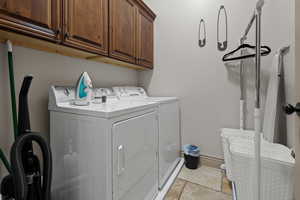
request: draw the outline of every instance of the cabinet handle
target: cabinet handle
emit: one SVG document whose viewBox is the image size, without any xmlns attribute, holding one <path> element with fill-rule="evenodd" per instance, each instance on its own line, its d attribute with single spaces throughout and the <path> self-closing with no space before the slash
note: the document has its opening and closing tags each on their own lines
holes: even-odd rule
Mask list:
<svg viewBox="0 0 300 200">
<path fill-rule="evenodd" d="M 70 37 L 70 33 L 68 32 L 65 33 L 65 38 L 69 38 Z"/>
<path fill-rule="evenodd" d="M 146 59 L 138 58 L 138 61 L 143 62 L 147 62 L 147 60 Z"/>
<path fill-rule="evenodd" d="M 62 30 L 58 29 L 56 31 L 55 29 L 55 34 L 58 35 L 62 32 L 60 31 Z"/>
</svg>

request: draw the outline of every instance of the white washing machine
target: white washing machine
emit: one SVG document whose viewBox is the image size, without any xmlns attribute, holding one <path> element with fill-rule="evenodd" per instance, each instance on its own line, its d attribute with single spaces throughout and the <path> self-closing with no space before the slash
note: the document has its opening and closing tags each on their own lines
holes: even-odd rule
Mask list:
<svg viewBox="0 0 300 200">
<path fill-rule="evenodd" d="M 131 102 L 119 101 L 112 93 L 110 89 L 105 89 L 105 95 L 108 95 L 107 103 L 92 103 L 87 106 L 76 106 L 72 104 L 75 95 L 74 88 L 58 87 L 53 86 L 50 90 L 49 97 L 50 123 L 50 138 L 53 156 L 53 184 L 52 199 L 59 200 L 153 200 L 158 192 L 158 155 L 157 151 L 158 147 L 158 125 L 157 104 L 153 102 Z M 95 96 L 102 96 L 103 89 L 94 91 Z"/>
<path fill-rule="evenodd" d="M 141 102 L 154 102 L 158 103 L 159 132 L 159 187 L 161 190 L 166 183 L 181 159 L 180 152 L 181 143 L 180 130 L 180 123 L 179 102 L 178 98 L 174 97 L 149 97 L 143 88 L 139 87 L 113 87 L 114 91 L 120 100 L 126 101 Z"/>
</svg>

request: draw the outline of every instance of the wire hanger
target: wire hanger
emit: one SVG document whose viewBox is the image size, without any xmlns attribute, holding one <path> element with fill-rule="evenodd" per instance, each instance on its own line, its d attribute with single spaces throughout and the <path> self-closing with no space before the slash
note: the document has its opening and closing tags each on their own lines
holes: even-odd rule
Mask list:
<svg viewBox="0 0 300 200">
<path fill-rule="evenodd" d="M 222 59 L 224 62 L 229 61 L 240 60 L 244 59 L 251 58 L 255 57 L 256 55 L 255 53 L 241 56 L 235 57 L 229 57 L 231 56 L 235 53 L 242 49 L 247 49 L 245 48 L 252 49 L 256 49 L 256 46 L 254 46 L 247 44 L 243 44 L 238 47 L 238 48 L 231 52 L 224 55 Z M 261 51 L 260 51 L 262 56 L 266 56 L 270 54 L 271 52 L 271 48 L 267 46 L 261 46 Z"/>
<path fill-rule="evenodd" d="M 199 29 L 199 34 L 198 32 L 199 40 L 199 45 L 200 47 L 204 47 L 206 44 L 206 27 L 204 19 L 202 19 L 200 20 Z M 204 35 L 203 39 L 201 39 L 201 29 L 203 25 Z"/>
<path fill-rule="evenodd" d="M 222 5 L 219 10 L 218 14 L 217 29 L 217 47 L 219 51 L 225 51 L 227 49 L 228 45 L 228 23 L 227 12 L 224 5 Z M 225 41 L 221 42 L 220 39 L 220 18 L 222 10 L 224 13 L 225 19 L 226 33 L 226 37 Z"/>
</svg>

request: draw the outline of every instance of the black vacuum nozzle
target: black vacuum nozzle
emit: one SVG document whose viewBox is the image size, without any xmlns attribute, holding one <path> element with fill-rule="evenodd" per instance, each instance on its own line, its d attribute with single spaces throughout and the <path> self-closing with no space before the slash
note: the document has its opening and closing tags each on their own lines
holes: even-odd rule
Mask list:
<svg viewBox="0 0 300 200">
<path fill-rule="evenodd" d="M 20 92 L 19 97 L 19 109 L 18 128 L 18 135 L 22 135 L 24 134 L 31 129 L 30 125 L 30 121 L 28 103 L 28 95 L 29 91 L 33 78 L 33 76 L 29 75 L 25 77 L 24 78 Z"/>
</svg>

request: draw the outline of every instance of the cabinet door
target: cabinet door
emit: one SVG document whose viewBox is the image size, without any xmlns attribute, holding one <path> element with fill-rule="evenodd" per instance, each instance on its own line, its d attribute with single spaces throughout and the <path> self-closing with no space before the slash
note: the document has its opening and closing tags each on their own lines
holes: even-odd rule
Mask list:
<svg viewBox="0 0 300 200">
<path fill-rule="evenodd" d="M 145 67 L 152 68 L 153 68 L 153 61 L 154 47 L 153 49 L 154 43 L 153 45 L 154 40 L 153 27 L 154 19 L 142 9 L 138 9 L 137 24 L 137 64 Z"/>
<path fill-rule="evenodd" d="M 0 26 L 9 30 L 24 33 L 32 36 L 39 37 L 45 39 L 56 40 L 59 34 L 60 20 L 60 7 L 59 0 L 0 0 Z"/>
<path fill-rule="evenodd" d="M 94 53 L 103 54 L 105 55 L 108 54 L 108 0 L 64 0 L 64 44 L 87 51 Z"/>
<path fill-rule="evenodd" d="M 113 125 L 113 190 L 114 200 L 145 200 L 152 199 L 157 194 L 158 188 L 158 162 L 157 158 L 158 144 L 158 123 L 156 119 L 156 114 L 154 112 L 119 122 Z"/>
<path fill-rule="evenodd" d="M 110 57 L 118 59 L 126 62 L 135 63 L 136 61 L 136 8 L 134 2 L 131 0 L 110 0 L 110 11 Z"/>
</svg>

